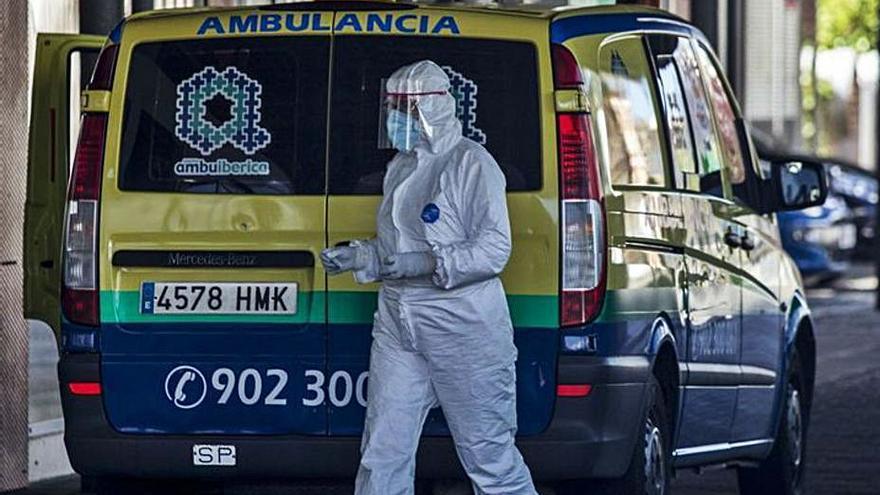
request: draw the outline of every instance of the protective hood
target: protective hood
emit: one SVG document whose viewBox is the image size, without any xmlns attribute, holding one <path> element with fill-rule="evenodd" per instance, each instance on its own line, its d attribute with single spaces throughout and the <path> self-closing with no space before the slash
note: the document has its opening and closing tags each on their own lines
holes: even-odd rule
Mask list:
<svg viewBox="0 0 880 495">
<path fill-rule="evenodd" d="M 456 100 L 449 92 L 451 85 L 447 75 L 435 62 L 424 60 L 397 69 L 386 82 L 386 92 L 391 95 L 404 95 L 416 99 L 419 118 L 432 153 L 439 154 L 450 150 L 462 137 L 461 125 L 456 116 Z"/>
</svg>

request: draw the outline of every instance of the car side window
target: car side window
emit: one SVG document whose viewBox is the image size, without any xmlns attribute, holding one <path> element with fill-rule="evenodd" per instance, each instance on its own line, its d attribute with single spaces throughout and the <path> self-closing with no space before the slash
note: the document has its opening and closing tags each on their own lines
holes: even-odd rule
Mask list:
<svg viewBox="0 0 880 495">
<path fill-rule="evenodd" d="M 698 44 L 698 53 L 712 107 L 714 111 L 715 121 L 723 158 L 730 182 L 733 186 L 735 195 L 739 196 L 737 192 L 738 187 L 746 184 L 747 178 L 745 161 L 737 125 L 737 115 L 727 93 L 724 83 L 714 62 L 704 46 Z M 741 198 L 747 201 L 747 197 Z"/>
<path fill-rule="evenodd" d="M 659 128 L 658 110 L 650 83 L 650 68 L 642 39 L 636 35 L 606 43 L 600 50 L 599 72 L 603 88 L 603 107 L 608 137 L 611 175 L 611 182 L 615 185 L 649 186 L 664 187 L 666 182 Z"/>
<path fill-rule="evenodd" d="M 696 175 L 699 180 L 686 180 L 685 185 L 688 190 L 706 193 L 719 197 L 724 197 L 724 183 L 722 177 L 722 157 L 711 114 L 710 105 L 703 86 L 700 68 L 691 44 L 682 42 L 677 44 L 672 56 L 681 75 L 687 107 L 695 144 L 697 164 Z"/>
<path fill-rule="evenodd" d="M 684 94 L 681 72 L 675 59 L 674 54 L 680 44 L 689 44 L 687 38 L 671 35 L 650 35 L 649 42 L 654 57 L 657 74 L 658 89 L 663 107 L 672 158 L 675 184 L 677 188 L 699 190 L 699 183 L 694 141 Z M 690 180 L 692 187 L 687 187 Z"/>
</svg>

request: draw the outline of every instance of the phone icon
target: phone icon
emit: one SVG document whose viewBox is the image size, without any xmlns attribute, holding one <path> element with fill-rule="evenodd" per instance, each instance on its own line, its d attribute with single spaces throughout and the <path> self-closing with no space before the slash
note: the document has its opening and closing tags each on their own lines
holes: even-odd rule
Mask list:
<svg viewBox="0 0 880 495">
<path fill-rule="evenodd" d="M 197 406 L 204 400 L 207 390 L 207 385 L 203 374 L 196 368 L 191 366 L 183 365 L 175 368 L 168 373 L 165 380 L 165 391 L 167 399 L 176 407 L 182 409 L 191 409 Z"/>
<path fill-rule="evenodd" d="M 185 386 L 190 382 L 195 380 L 196 378 L 195 374 L 192 371 L 186 370 L 178 382 L 175 392 L 174 399 L 175 403 L 183 403 L 186 399 L 186 395 L 184 391 Z"/>
</svg>

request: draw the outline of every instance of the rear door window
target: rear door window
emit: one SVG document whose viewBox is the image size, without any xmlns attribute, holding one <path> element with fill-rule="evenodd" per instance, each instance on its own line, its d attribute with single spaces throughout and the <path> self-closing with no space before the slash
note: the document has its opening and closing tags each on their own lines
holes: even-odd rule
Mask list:
<svg viewBox="0 0 880 495">
<path fill-rule="evenodd" d="M 707 87 L 714 111 L 716 123 L 721 145 L 722 154 L 729 171 L 732 184 L 742 184 L 746 178 L 744 157 L 738 132 L 736 126 L 737 116 L 733 106 L 729 99 L 718 71 L 710 56 L 702 46 L 698 45 L 698 52 L 702 68 L 705 72 Z"/>
<path fill-rule="evenodd" d="M 659 129 L 658 109 L 652 92 L 650 68 L 642 39 L 636 36 L 609 42 L 601 47 L 599 65 L 604 94 L 603 103 L 608 135 L 611 175 L 612 184 L 619 185 L 656 186 L 664 187 L 666 183 Z"/>
<path fill-rule="evenodd" d="M 148 43 L 136 46 L 132 55 L 127 84 L 120 158 L 119 189 L 133 191 L 250 194 L 323 194 L 325 185 L 326 109 L 330 42 L 328 37 L 299 37 L 245 38 Z"/>
<path fill-rule="evenodd" d="M 678 43 L 673 55 L 676 65 L 680 70 L 697 152 L 697 173 L 699 177 L 699 184 L 694 190 L 720 197 L 725 197 L 723 184 L 721 175 L 722 163 L 721 151 L 715 131 L 709 100 L 703 86 L 700 68 L 693 50 L 689 43 Z"/>
<path fill-rule="evenodd" d="M 527 191 L 541 189 L 541 152 L 539 103 L 535 46 L 531 43 L 495 40 L 453 39 L 388 36 L 365 38 L 361 36 L 336 36 L 334 49 L 333 84 L 331 102 L 329 193 L 339 195 L 380 195 L 386 166 L 394 154 L 394 150 L 379 149 L 377 145 L 380 108 L 380 83 L 401 66 L 428 59 L 443 67 L 451 79 L 453 93 L 456 97 L 464 135 L 484 145 L 499 164 L 507 179 L 508 191 Z"/>
<path fill-rule="evenodd" d="M 651 35 L 649 39 L 657 70 L 658 85 L 661 96 L 672 155 L 676 187 L 681 188 L 686 188 L 689 180 L 696 178 L 697 169 L 693 136 L 682 84 L 681 72 L 673 55 L 680 45 L 690 43 L 686 38 L 669 35 Z M 697 191 L 700 186 L 696 185 Z"/>
</svg>

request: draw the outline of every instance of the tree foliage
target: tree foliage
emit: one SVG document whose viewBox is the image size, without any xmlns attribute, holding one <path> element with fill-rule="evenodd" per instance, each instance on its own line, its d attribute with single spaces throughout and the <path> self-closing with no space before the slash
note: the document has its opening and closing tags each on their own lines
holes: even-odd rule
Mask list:
<svg viewBox="0 0 880 495">
<path fill-rule="evenodd" d="M 877 48 L 878 26 L 878 0 L 817 0 L 817 44 L 821 48 L 851 47 L 862 52 Z"/>
</svg>

